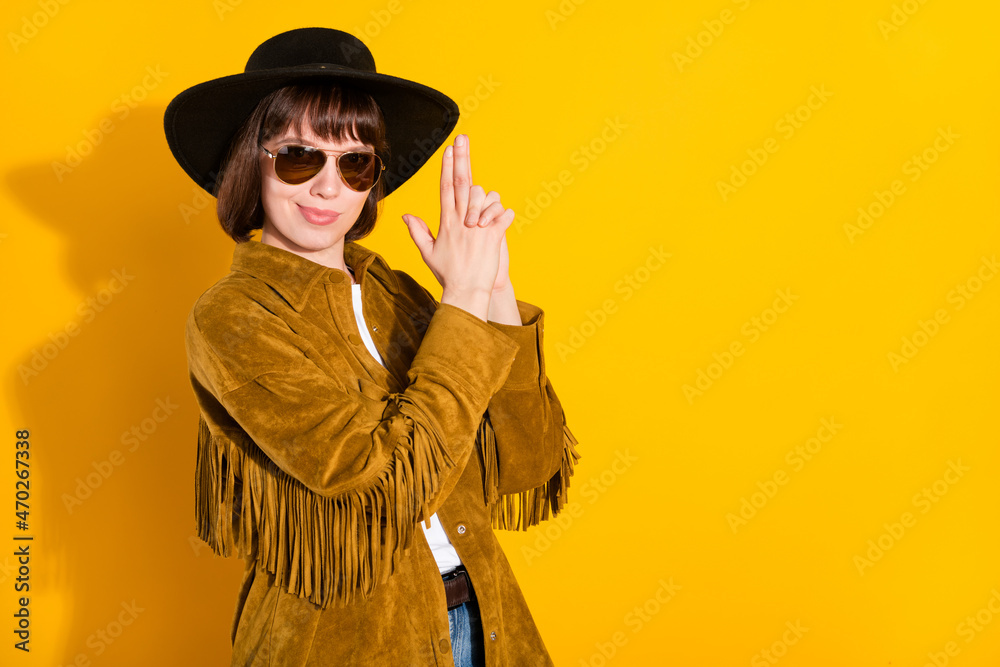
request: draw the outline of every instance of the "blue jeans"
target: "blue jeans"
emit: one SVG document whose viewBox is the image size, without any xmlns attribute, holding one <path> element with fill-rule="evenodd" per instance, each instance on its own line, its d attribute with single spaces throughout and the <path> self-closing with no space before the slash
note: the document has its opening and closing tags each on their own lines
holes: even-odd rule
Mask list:
<svg viewBox="0 0 1000 667">
<path fill-rule="evenodd" d="M 448 611 L 449 627 L 454 663 L 456 667 L 485 667 L 485 662 L 482 625 L 477 604 L 474 599 Z"/>
</svg>

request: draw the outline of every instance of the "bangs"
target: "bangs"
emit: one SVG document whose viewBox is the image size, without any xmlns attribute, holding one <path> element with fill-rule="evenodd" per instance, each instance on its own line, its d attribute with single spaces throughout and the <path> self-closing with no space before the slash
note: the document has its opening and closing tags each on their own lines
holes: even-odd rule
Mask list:
<svg viewBox="0 0 1000 667">
<path fill-rule="evenodd" d="M 328 141 L 341 141 L 356 140 L 371 146 L 384 161 L 388 161 L 388 148 L 384 132 L 384 121 L 379 106 L 369 94 L 354 88 L 322 82 L 289 85 L 274 92 L 262 123 L 260 140 L 265 141 L 280 135 L 293 128 L 301 134 L 303 123 L 307 123 L 314 134 Z"/>
</svg>

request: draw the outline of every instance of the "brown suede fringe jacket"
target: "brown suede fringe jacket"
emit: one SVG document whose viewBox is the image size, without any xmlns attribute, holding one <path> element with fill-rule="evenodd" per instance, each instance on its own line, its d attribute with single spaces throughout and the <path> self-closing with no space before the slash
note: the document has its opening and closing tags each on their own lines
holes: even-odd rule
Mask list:
<svg viewBox="0 0 1000 667">
<path fill-rule="evenodd" d="M 187 321 L 186 342 L 191 380 L 200 410 L 195 486 L 197 531 L 217 555 L 238 555 L 248 561 L 232 624 L 233 665 L 311 666 L 358 665 L 453 665 L 444 587 L 420 525 L 435 512 L 469 573 L 481 611 L 488 666 L 553 664 L 492 529 L 525 529 L 556 514 L 566 502 L 567 488 L 578 454 L 559 401 L 545 373 L 542 310 L 518 300 L 522 326 L 486 322 L 457 307 L 439 303 L 408 274 L 390 268 L 380 255 L 351 241 L 343 252 L 361 287 L 365 319 L 385 367 L 371 356 L 358 333 L 348 275 L 259 241 L 236 244 L 230 273 L 200 296 Z"/>
</svg>

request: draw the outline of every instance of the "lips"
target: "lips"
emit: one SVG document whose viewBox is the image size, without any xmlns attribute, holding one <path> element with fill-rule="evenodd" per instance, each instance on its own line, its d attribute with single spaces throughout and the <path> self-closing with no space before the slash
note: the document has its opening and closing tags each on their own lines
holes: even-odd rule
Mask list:
<svg viewBox="0 0 1000 667">
<path fill-rule="evenodd" d="M 338 212 L 328 210 L 306 207 L 298 205 L 303 217 L 310 223 L 316 225 L 328 225 L 336 222 L 340 215 Z"/>
</svg>

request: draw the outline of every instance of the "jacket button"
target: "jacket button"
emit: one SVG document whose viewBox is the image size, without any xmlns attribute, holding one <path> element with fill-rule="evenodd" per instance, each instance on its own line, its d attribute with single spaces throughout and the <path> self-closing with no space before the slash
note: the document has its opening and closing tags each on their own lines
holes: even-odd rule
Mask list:
<svg viewBox="0 0 1000 667">
<path fill-rule="evenodd" d="M 439 641 L 439 646 L 442 653 L 450 653 L 450 640 L 442 637 Z"/>
<path fill-rule="evenodd" d="M 466 528 L 463 524 L 459 524 L 457 528 L 458 535 L 459 534 L 465 534 L 466 530 Z"/>
<path fill-rule="evenodd" d="M 351 332 L 348 336 L 348 340 L 354 345 L 358 345 L 362 342 L 360 336 Z"/>
<path fill-rule="evenodd" d="M 339 283 L 343 282 L 345 278 L 344 273 L 338 270 L 331 270 L 330 275 L 330 279 L 335 283 Z"/>
<path fill-rule="evenodd" d="M 496 640 L 496 632 L 494 631 L 490 634 L 492 642 Z"/>
</svg>

